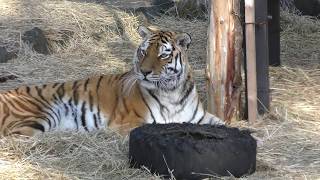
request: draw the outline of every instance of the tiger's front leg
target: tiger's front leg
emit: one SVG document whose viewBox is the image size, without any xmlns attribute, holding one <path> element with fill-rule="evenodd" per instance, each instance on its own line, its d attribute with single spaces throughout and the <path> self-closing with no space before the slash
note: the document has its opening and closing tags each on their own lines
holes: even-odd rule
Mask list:
<svg viewBox="0 0 320 180">
<path fill-rule="evenodd" d="M 115 117 L 113 121 L 112 120 L 108 126 L 108 127 L 116 131 L 121 135 L 125 136 L 129 134 L 132 129 L 133 131 L 133 129 L 143 125 L 144 123 L 145 125 L 145 120 L 137 115 L 134 111 L 131 111 L 127 113 L 125 117 L 120 117 L 122 116 L 116 117 Z M 120 114 L 121 113 L 117 114 L 120 115 Z"/>
<path fill-rule="evenodd" d="M 219 125 L 225 125 L 225 122 L 219 118 L 212 114 L 208 112 L 207 111 L 202 121 L 198 123 L 200 124 L 204 124 Z"/>
</svg>

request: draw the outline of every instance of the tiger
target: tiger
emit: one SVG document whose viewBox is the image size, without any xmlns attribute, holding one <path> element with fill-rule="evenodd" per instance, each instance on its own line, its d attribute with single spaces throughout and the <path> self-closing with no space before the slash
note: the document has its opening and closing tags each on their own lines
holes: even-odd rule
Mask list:
<svg viewBox="0 0 320 180">
<path fill-rule="evenodd" d="M 188 33 L 166 30 L 149 26 L 138 26 L 138 33 L 141 37 L 141 42 L 134 53 L 132 67 L 129 71 L 123 73 L 99 75 L 79 80 L 51 83 L 40 85 L 27 85 L 11 90 L 0 93 L 0 132 L 1 136 L 15 135 L 32 136 L 50 131 L 67 131 L 90 132 L 108 128 L 113 129 L 121 134 L 127 134 L 134 128 L 151 123 L 188 123 L 201 124 L 224 125 L 224 121 L 209 113 L 205 110 L 200 100 L 192 74 L 192 69 L 188 62 L 187 51 L 191 42 L 191 37 Z"/>
</svg>

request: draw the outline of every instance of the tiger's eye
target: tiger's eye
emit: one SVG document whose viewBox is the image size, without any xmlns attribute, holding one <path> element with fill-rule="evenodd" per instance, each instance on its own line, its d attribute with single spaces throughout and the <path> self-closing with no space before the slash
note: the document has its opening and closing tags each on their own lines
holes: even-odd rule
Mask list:
<svg viewBox="0 0 320 180">
<path fill-rule="evenodd" d="M 145 52 L 146 54 L 145 50 L 142 50 L 142 48 L 140 52 L 143 56 L 145 56 Z"/>
<path fill-rule="evenodd" d="M 170 57 L 172 55 L 168 54 L 161 54 L 160 57 L 162 59 L 166 59 Z"/>
</svg>

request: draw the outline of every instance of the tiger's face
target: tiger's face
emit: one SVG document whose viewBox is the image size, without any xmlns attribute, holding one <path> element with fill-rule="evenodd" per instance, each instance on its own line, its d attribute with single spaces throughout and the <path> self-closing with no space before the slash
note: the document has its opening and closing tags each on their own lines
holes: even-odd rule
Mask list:
<svg viewBox="0 0 320 180">
<path fill-rule="evenodd" d="M 134 60 L 134 70 L 138 77 L 140 85 L 148 89 L 152 89 L 173 90 L 179 86 L 186 78 L 188 71 L 187 53 L 186 52 L 188 47 L 191 42 L 191 37 L 186 33 L 178 33 L 170 31 L 163 31 L 155 29 L 148 28 L 141 26 L 138 30 L 143 40 L 137 49 Z"/>
</svg>

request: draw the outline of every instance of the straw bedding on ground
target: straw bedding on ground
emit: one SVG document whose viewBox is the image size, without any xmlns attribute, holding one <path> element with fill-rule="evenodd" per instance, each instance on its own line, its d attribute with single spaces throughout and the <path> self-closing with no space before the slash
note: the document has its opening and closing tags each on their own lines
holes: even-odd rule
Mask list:
<svg viewBox="0 0 320 180">
<path fill-rule="evenodd" d="M 97 74 L 122 72 L 130 68 L 133 52 L 140 39 L 135 29 L 142 23 L 139 17 L 111 7 L 94 3 L 87 3 L 79 1 L 46 1 L 0 0 L 0 46 L 7 46 L 9 51 L 18 51 L 18 57 L 6 63 L 0 64 L 0 75 L 14 75 L 19 78 L 0 84 L 0 90 L 7 90 L 21 85 L 63 81 L 83 78 Z M 265 179 L 276 178 L 281 179 L 302 178 L 313 179 L 320 176 L 320 130 L 320 53 L 319 49 L 320 29 L 320 20 L 281 11 L 281 55 L 283 66 L 270 69 L 272 107 L 269 113 L 261 118 L 258 122 L 250 126 L 243 121 L 233 123 L 232 126 L 243 127 L 249 127 L 256 131 L 255 135 L 261 139 L 262 143 L 258 150 L 257 172 L 245 178 L 252 179 Z M 107 130 L 94 133 L 48 133 L 42 136 L 22 139 L 4 138 L 0 139 L 0 179 L 42 179 L 46 178 L 59 179 L 161 179 L 145 170 L 130 169 L 127 162 L 128 142 L 127 137 L 120 137 L 117 133 Z M 189 55 L 191 63 L 195 70 L 204 71 L 206 54 L 206 36 L 207 22 L 198 20 L 188 20 L 167 16 L 162 16 L 155 19 L 152 23 L 159 26 L 190 33 L 193 40 Z M 46 36 L 50 41 L 51 55 L 42 55 L 32 51 L 29 46 L 21 42 L 21 36 L 24 31 L 29 30 L 34 27 L 39 27 L 44 30 Z M 203 100 L 205 100 L 205 86 L 204 77 L 197 75 L 196 80 Z"/>
</svg>

